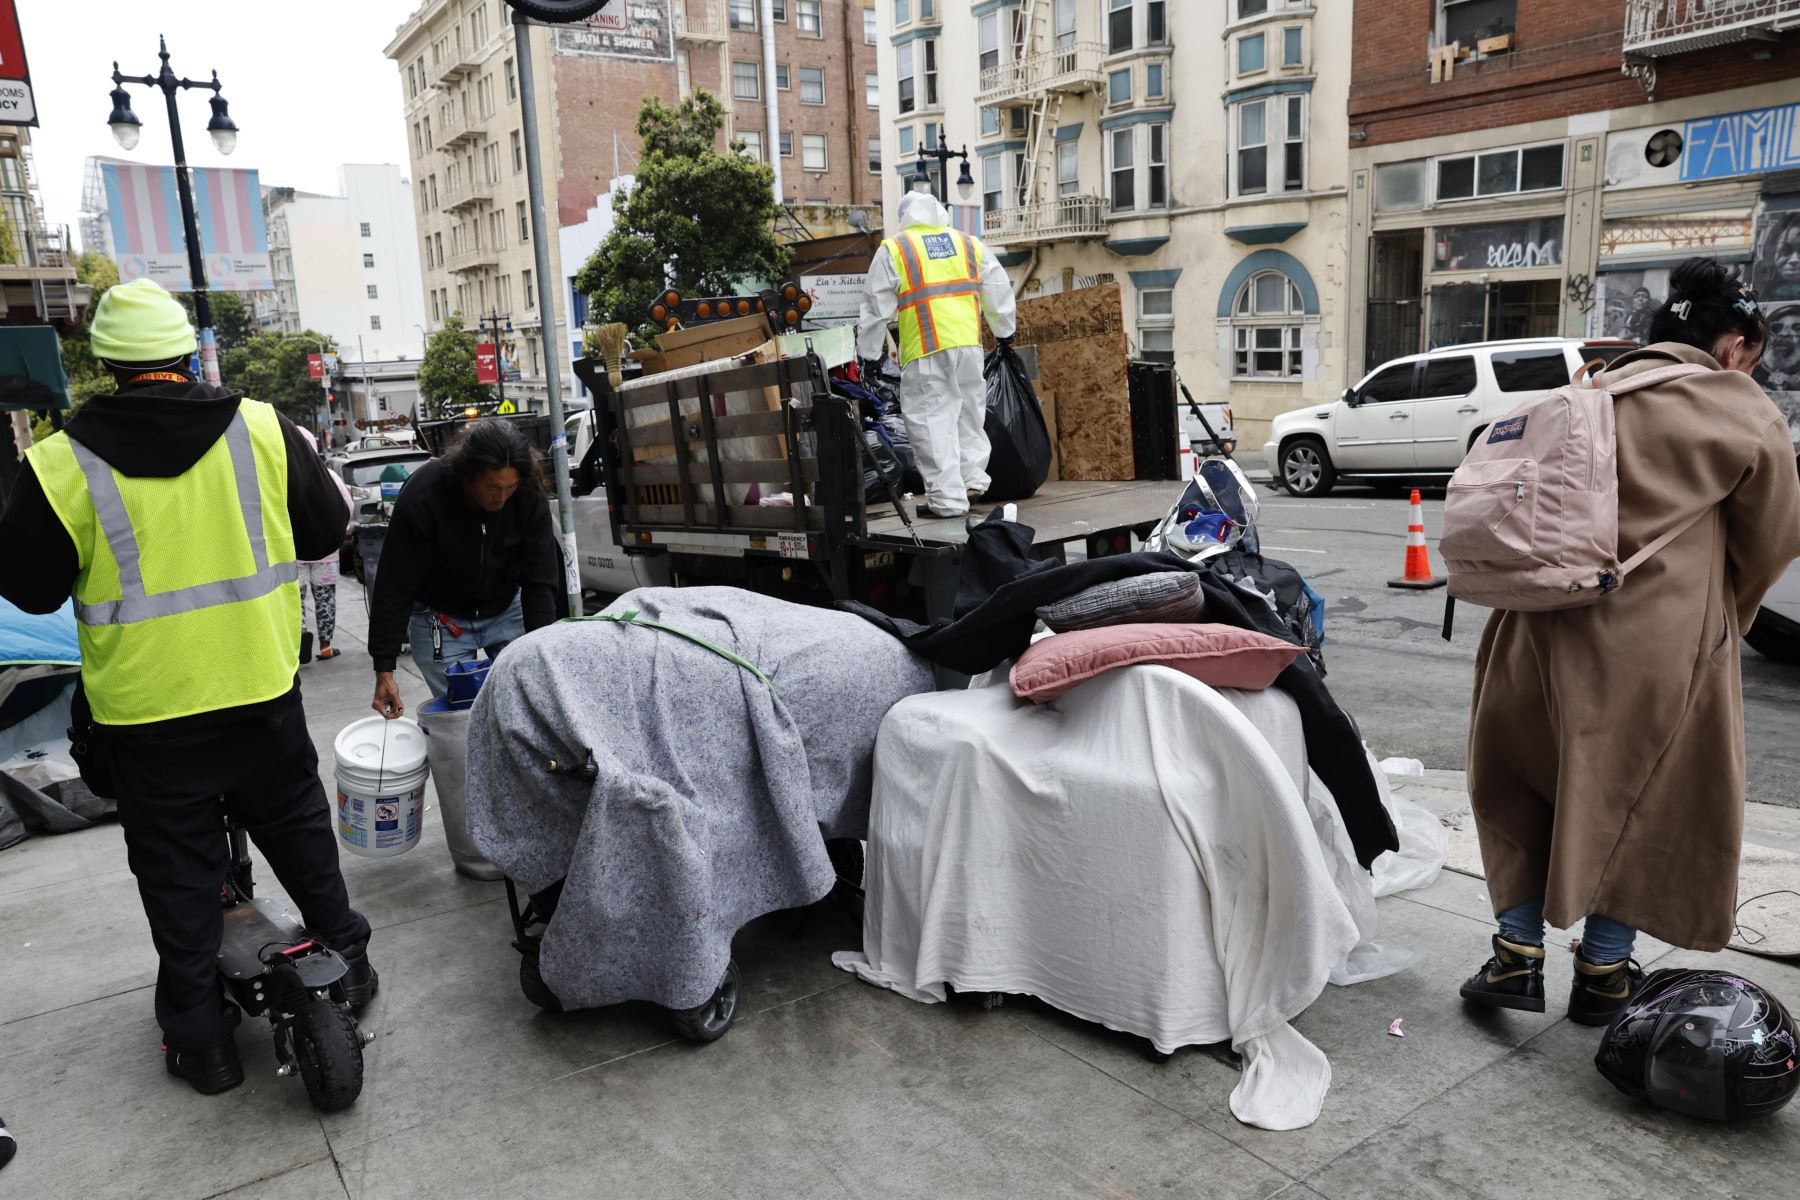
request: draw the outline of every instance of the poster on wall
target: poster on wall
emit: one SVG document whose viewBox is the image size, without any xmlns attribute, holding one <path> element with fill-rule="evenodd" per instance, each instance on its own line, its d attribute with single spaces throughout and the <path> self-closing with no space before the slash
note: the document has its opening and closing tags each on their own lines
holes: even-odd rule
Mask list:
<svg viewBox="0 0 1800 1200">
<path fill-rule="evenodd" d="M 1754 376 L 1787 417 L 1791 437 L 1800 448 L 1800 208 L 1778 206 L 1784 201 L 1770 201 L 1759 214 L 1755 238 L 1756 254 L 1750 273 L 1751 285 L 1761 303 L 1769 329 L 1769 341 Z"/>
<path fill-rule="evenodd" d="M 1752 286 L 1761 301 L 1766 303 L 1778 301 L 1800 301 L 1800 209 L 1764 211 L 1758 223 L 1755 264 L 1752 279 Z"/>
<path fill-rule="evenodd" d="M 605 9 L 578 22 L 556 26 L 553 32 L 555 54 L 567 57 L 629 59 L 644 61 L 669 62 L 674 60 L 673 26 L 669 0 L 616 0 Z"/>
<path fill-rule="evenodd" d="M 174 168 L 105 161 L 101 165 L 112 254 L 122 282 L 148 277 L 172 292 L 193 291 Z M 195 167 L 190 173 L 203 266 L 209 291 L 274 291 L 258 171 Z"/>
<path fill-rule="evenodd" d="M 1770 331 L 1768 345 L 1753 376 L 1787 418 L 1791 438 L 1800 449 L 1800 300 L 1764 302 L 1763 309 Z"/>
<path fill-rule="evenodd" d="M 1597 276 L 1595 305 L 1588 317 L 1588 337 L 1626 339 L 1642 344 L 1648 344 L 1651 319 L 1667 298 L 1669 270 L 1665 268 L 1603 271 Z"/>
</svg>

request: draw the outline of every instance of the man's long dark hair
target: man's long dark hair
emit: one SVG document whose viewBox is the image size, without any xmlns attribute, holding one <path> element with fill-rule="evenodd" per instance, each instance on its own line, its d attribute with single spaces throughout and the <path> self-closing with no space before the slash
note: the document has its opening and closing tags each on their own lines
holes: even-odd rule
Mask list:
<svg viewBox="0 0 1800 1200">
<path fill-rule="evenodd" d="M 522 487 L 542 492 L 546 490 L 541 458 L 532 442 L 513 422 L 491 417 L 474 420 L 458 434 L 442 458 L 444 463 L 462 482 L 472 481 L 485 471 L 512 468 L 519 472 Z"/>
</svg>

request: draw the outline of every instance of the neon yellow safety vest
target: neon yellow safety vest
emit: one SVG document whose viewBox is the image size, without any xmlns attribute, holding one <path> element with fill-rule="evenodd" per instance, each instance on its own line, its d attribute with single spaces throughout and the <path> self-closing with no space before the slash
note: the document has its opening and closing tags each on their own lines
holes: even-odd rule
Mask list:
<svg viewBox="0 0 1800 1200">
<path fill-rule="evenodd" d="M 950 228 L 914 227 L 884 241 L 884 247 L 892 256 L 898 278 L 898 316 L 901 363 L 905 364 L 947 348 L 980 345 L 980 280 L 984 249 L 978 241 Z"/>
<path fill-rule="evenodd" d="M 287 508 L 287 453 L 277 413 L 266 403 L 244 400 L 224 435 L 185 473 L 171 478 L 123 476 L 87 447 L 60 432 L 26 452 L 44 493 L 76 547 L 80 566 L 74 589 L 84 689 L 96 721 L 113 725 L 136 725 L 273 700 L 292 688 L 298 664 L 301 615 L 294 539 Z"/>
</svg>

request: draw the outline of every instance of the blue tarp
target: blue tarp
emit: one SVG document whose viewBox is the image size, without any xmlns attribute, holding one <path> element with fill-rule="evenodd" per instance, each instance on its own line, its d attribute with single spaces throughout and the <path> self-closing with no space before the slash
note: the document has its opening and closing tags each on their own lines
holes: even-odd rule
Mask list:
<svg viewBox="0 0 1800 1200">
<path fill-rule="evenodd" d="M 0 667 L 18 665 L 51 664 L 79 666 L 80 656 L 72 600 L 54 614 L 36 615 L 24 613 L 4 599 L 0 599 Z"/>
</svg>

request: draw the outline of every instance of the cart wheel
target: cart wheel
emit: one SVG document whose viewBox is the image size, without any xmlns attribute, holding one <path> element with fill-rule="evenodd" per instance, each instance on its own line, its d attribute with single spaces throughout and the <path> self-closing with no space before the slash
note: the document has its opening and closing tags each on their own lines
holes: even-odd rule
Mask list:
<svg viewBox="0 0 1800 1200">
<path fill-rule="evenodd" d="M 685 1039 L 702 1043 L 716 1041 L 731 1027 L 737 1013 L 741 979 L 739 969 L 735 961 L 729 961 L 723 978 L 712 997 L 700 1006 L 685 1010 L 672 1010 L 670 1015 L 675 1028 Z"/>
<path fill-rule="evenodd" d="M 1145 1057 L 1151 1064 L 1160 1065 L 1168 1063 L 1172 1058 L 1174 1054 L 1160 1051 L 1154 1044 L 1146 1041 L 1144 1048 Z"/>
<path fill-rule="evenodd" d="M 1003 1006 L 1006 994 L 998 992 L 985 992 L 960 990 L 954 985 L 945 983 L 947 1001 L 957 1007 L 993 1011 Z"/>
<path fill-rule="evenodd" d="M 559 999 L 548 987 L 540 972 L 537 944 L 533 943 L 527 948 L 521 948 L 522 957 L 519 968 L 519 981 L 522 992 L 531 1003 L 548 1012 L 562 1012 L 562 1005 Z"/>
<path fill-rule="evenodd" d="M 362 1042 L 356 1023 L 344 1009 L 327 999 L 315 995 L 308 998 L 292 1025 L 292 1045 L 299 1072 L 313 1106 L 321 1112 L 339 1111 L 351 1105 L 359 1097 L 363 1084 Z"/>
</svg>

